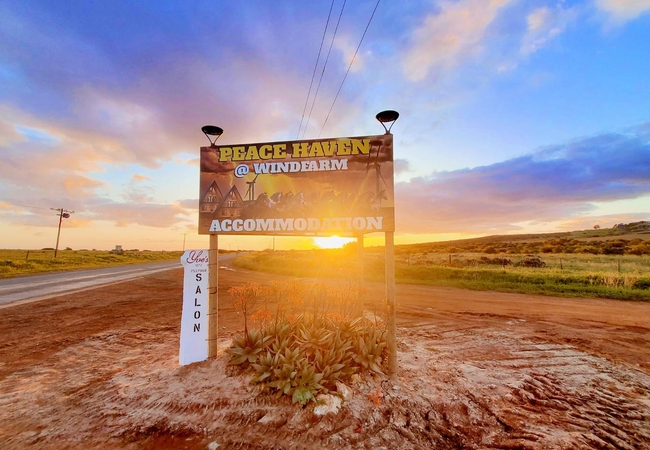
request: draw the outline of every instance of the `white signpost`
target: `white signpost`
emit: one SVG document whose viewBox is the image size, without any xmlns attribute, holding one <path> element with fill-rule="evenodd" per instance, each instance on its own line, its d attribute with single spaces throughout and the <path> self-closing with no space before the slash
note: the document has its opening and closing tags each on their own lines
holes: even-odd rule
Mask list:
<svg viewBox="0 0 650 450">
<path fill-rule="evenodd" d="M 184 268 L 184 279 L 183 302 L 181 325 L 179 363 L 183 365 L 206 360 L 208 356 L 208 306 L 209 250 L 188 250 L 181 256 L 181 262 Z"/>
</svg>

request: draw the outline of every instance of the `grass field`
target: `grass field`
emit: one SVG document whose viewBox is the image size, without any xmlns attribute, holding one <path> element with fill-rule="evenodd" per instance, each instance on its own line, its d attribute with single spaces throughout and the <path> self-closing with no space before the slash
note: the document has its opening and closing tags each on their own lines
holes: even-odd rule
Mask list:
<svg viewBox="0 0 650 450">
<path fill-rule="evenodd" d="M 408 283 L 458 287 L 471 289 L 581 297 L 597 297 L 630 300 L 650 301 L 650 255 L 639 255 L 544 254 L 539 256 L 466 253 L 449 255 L 425 253 L 409 253 L 401 251 L 396 255 L 396 278 L 398 283 Z M 355 252 L 349 249 L 272 252 L 268 251 L 248 254 L 237 259 L 234 264 L 241 268 L 302 277 L 323 277 L 347 275 L 352 279 L 357 278 L 357 257 Z M 384 263 L 383 248 L 366 249 L 364 261 L 364 276 L 367 281 L 383 280 L 384 274 Z M 544 267 L 527 267 L 526 262 L 540 262 Z"/>
<path fill-rule="evenodd" d="M 87 250 L 59 250 L 55 259 L 53 250 L 12 250 L 0 249 L 0 278 L 7 278 L 17 276 L 59 271 L 86 269 L 141 263 L 174 260 L 178 260 L 183 252 L 149 251 L 126 251 L 120 254 L 107 251 Z"/>
</svg>

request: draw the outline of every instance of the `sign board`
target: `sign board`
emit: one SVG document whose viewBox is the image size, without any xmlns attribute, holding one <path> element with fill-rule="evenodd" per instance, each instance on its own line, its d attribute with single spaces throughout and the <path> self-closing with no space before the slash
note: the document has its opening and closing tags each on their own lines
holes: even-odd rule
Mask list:
<svg viewBox="0 0 650 450">
<path fill-rule="evenodd" d="M 394 231 L 393 144 L 393 134 L 386 135 L 205 147 L 201 148 L 200 198 L 199 202 L 199 234 L 262 235 L 291 235 L 314 236 L 323 235 L 356 236 L 371 232 Z"/>
<path fill-rule="evenodd" d="M 184 269 L 184 279 L 183 302 L 181 326 L 179 363 L 183 365 L 206 360 L 208 356 L 208 274 L 209 250 L 186 250 L 180 259 Z"/>
</svg>

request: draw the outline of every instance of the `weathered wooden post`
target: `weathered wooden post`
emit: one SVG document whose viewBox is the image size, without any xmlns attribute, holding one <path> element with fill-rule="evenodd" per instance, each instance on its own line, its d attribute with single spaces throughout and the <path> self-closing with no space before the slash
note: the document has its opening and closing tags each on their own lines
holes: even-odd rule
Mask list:
<svg viewBox="0 0 650 450">
<path fill-rule="evenodd" d="M 219 267 L 218 244 L 218 235 L 211 233 L 210 238 L 209 256 L 208 291 L 208 357 L 215 357 L 218 353 L 218 271 Z"/>
<path fill-rule="evenodd" d="M 396 330 L 396 305 L 395 272 L 394 227 L 394 222 L 389 231 L 385 231 L 385 270 L 386 298 L 388 310 L 388 326 L 387 330 L 388 334 L 387 339 L 389 375 L 392 379 L 397 377 L 397 353 Z M 381 123 L 385 130 L 385 134 L 390 136 L 391 153 L 393 152 L 392 137 L 390 131 L 394 123 L 399 117 L 399 112 L 392 110 L 388 110 L 377 113 L 376 119 Z M 390 124 L 388 128 L 385 124 Z M 394 211 L 392 217 L 394 221 Z M 393 155 L 391 155 L 391 160 L 393 159 Z"/>
<path fill-rule="evenodd" d="M 394 232 L 385 232 L 385 270 L 386 296 L 388 308 L 388 334 L 387 339 L 389 371 L 389 375 L 394 378 L 397 376 L 397 354 L 396 331 L 396 319 L 395 270 L 394 247 Z"/>
<path fill-rule="evenodd" d="M 357 235 L 357 269 L 358 299 L 358 309 L 357 314 L 362 317 L 364 308 L 363 301 L 363 296 L 362 289 L 364 285 L 365 276 L 364 271 L 364 234 Z"/>
</svg>

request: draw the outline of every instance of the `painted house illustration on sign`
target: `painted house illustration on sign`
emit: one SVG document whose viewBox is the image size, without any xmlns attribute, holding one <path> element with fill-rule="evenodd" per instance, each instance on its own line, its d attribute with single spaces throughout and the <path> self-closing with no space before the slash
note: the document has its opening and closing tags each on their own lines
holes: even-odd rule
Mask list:
<svg viewBox="0 0 650 450">
<path fill-rule="evenodd" d="M 214 218 L 236 218 L 241 217 L 245 203 L 239 192 L 238 188 L 234 184 L 224 196 L 214 180 L 200 200 L 200 211 L 213 213 Z"/>
</svg>

